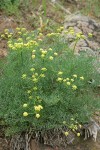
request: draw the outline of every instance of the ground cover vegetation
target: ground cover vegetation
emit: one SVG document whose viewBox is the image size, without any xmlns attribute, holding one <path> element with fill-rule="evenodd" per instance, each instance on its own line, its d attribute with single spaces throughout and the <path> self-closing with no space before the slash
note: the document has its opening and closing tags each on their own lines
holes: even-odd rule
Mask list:
<svg viewBox="0 0 100 150">
<path fill-rule="evenodd" d="M 82 125 L 88 121 L 95 111 L 100 108 L 100 104 L 97 96 L 95 90 L 99 82 L 99 76 L 96 68 L 94 64 L 96 58 L 93 56 L 88 56 L 84 53 L 79 55 L 74 54 L 74 49 L 70 49 L 67 42 L 64 41 L 61 33 L 64 27 L 60 27 L 54 32 L 44 32 L 41 27 L 36 30 L 28 32 L 25 28 L 18 28 L 12 33 L 7 29 L 5 29 L 4 34 L 1 35 L 1 38 L 8 39 L 8 54 L 5 60 L 3 60 L 3 66 L 1 71 L 0 82 L 0 111 L 1 124 L 4 124 L 7 128 L 6 135 L 10 135 L 15 133 L 29 130 L 30 128 L 34 131 L 49 130 L 49 129 L 60 128 L 64 126 L 68 127 L 68 131 L 64 132 L 66 137 L 71 129 L 77 136 L 81 136 L 78 129 L 82 127 Z M 74 34 L 76 42 L 82 38 L 86 37 L 81 33 L 75 33 L 73 28 L 69 28 L 64 34 Z M 93 34 L 89 33 L 90 39 Z M 2 61 L 1 64 L 2 67 Z"/>
<path fill-rule="evenodd" d="M 0 9 L 6 11 L 4 12 L 10 15 L 14 15 L 13 14 L 18 16 L 20 14 L 21 16 L 21 12 L 20 10 L 24 8 L 25 12 L 26 11 L 31 9 L 29 8 L 34 9 L 38 8 L 38 4 L 41 3 L 43 7 L 45 16 L 47 11 L 48 6 L 48 2 L 51 2 L 49 1 L 43 0 L 41 1 L 37 0 L 39 1 L 35 0 L 3 0 L 1 1 L 0 2 Z M 77 2 L 78 6 L 81 6 L 78 8 L 83 14 L 93 16 L 98 18 L 99 16 L 100 18 L 100 11 L 99 7 L 100 5 L 100 1 L 98 0 L 83 0 L 85 1 L 80 0 L 78 1 Z M 65 0 L 63 0 L 59 2 L 63 5 L 66 5 Z M 71 9 L 73 9 L 77 10 L 76 9 L 76 6 Z"/>
</svg>

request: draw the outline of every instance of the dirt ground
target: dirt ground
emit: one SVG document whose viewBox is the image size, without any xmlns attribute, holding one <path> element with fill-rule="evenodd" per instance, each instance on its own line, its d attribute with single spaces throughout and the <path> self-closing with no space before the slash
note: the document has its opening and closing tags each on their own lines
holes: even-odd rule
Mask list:
<svg viewBox="0 0 100 150">
<path fill-rule="evenodd" d="M 40 144 L 35 142 L 35 140 L 31 140 L 30 146 L 31 144 L 31 150 L 100 150 L 100 134 L 99 132 L 98 137 L 96 142 L 92 141 L 92 139 L 90 139 L 86 141 L 85 141 L 82 139 L 79 140 L 77 144 L 68 145 L 66 149 L 64 148 L 59 148 L 57 147 L 53 148 L 50 146 Z M 10 150 L 9 145 L 10 145 L 10 141 L 4 138 L 1 138 L 0 136 L 0 150 Z"/>
</svg>

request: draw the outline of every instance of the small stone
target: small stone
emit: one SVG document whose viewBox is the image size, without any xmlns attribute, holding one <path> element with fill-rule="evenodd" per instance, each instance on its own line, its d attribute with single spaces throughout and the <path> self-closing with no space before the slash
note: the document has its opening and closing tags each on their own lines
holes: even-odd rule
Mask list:
<svg viewBox="0 0 100 150">
<path fill-rule="evenodd" d="M 77 28 L 79 27 L 74 26 L 75 33 L 83 32 L 80 30 L 82 29 Z"/>
<path fill-rule="evenodd" d="M 94 30 L 94 26 L 93 25 L 89 25 L 89 27 L 90 29 Z"/>
</svg>

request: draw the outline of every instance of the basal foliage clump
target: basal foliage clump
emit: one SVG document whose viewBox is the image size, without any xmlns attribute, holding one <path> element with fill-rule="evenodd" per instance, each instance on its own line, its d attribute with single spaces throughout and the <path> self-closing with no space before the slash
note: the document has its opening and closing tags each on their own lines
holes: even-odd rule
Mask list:
<svg viewBox="0 0 100 150">
<path fill-rule="evenodd" d="M 93 90 L 94 85 L 89 84 L 90 79 L 98 80 L 96 74 L 95 66 L 93 67 L 94 57 L 88 57 L 84 54 L 79 55 L 74 55 L 73 50 L 69 49 L 68 45 L 61 40 L 61 36 L 60 32 L 64 29 L 61 27 L 54 33 L 41 33 L 41 29 L 29 32 L 24 28 L 16 28 L 16 31 L 12 34 L 6 29 L 4 34 L 0 36 L 3 38 L 8 38 L 8 46 L 9 50 L 5 65 L 3 66 L 0 85 L 1 89 L 0 90 L 0 111 L 1 109 L 0 117 L 1 119 L 7 127 L 7 133 L 13 133 L 21 131 L 25 131 L 32 127 L 35 130 L 39 130 L 44 129 L 46 130 L 54 128 L 62 127 L 65 125 L 79 136 L 80 136 L 80 133 L 77 133 L 77 129 L 92 116 L 98 105 L 98 101 L 96 99 L 94 95 Z M 83 33 L 76 34 L 76 39 L 84 38 Z M 72 33 L 72 28 L 69 28 L 68 32 Z M 66 137 L 68 134 L 66 131 L 65 133 Z"/>
</svg>

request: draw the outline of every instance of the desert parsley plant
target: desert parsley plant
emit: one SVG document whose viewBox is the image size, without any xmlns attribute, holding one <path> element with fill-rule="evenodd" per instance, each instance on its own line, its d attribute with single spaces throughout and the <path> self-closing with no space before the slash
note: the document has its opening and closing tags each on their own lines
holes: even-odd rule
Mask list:
<svg viewBox="0 0 100 150">
<path fill-rule="evenodd" d="M 71 130 L 77 134 L 78 137 L 80 134 L 77 130 L 81 125 L 89 119 L 97 108 L 99 108 L 99 103 L 95 95 L 94 90 L 95 85 L 89 84 L 90 79 L 94 79 L 97 84 L 98 80 L 97 75 L 95 67 L 93 67 L 94 59 L 93 57 L 87 57 L 87 55 L 83 54 L 79 56 L 73 54 L 73 50 L 69 49 L 68 45 L 60 39 L 61 35 L 60 33 L 63 29 L 61 26 L 56 33 L 42 33 L 40 28 L 35 31 L 28 32 L 25 28 L 16 28 L 16 31 L 12 34 L 6 29 L 4 34 L 0 38 L 8 38 L 8 49 L 9 49 L 5 64 L 2 70 L 0 86 L 1 87 L 0 92 L 0 111 L 1 109 L 0 117 L 4 122 L 7 127 L 7 134 L 13 134 L 20 131 L 20 132 L 28 130 L 29 128 L 33 128 L 35 130 L 40 130 L 44 129 L 46 130 L 66 126 Z M 66 136 L 68 135 L 67 130 L 64 134 Z M 79 35 L 83 37 L 81 32 Z M 67 32 L 71 32 L 70 30 Z"/>
</svg>

